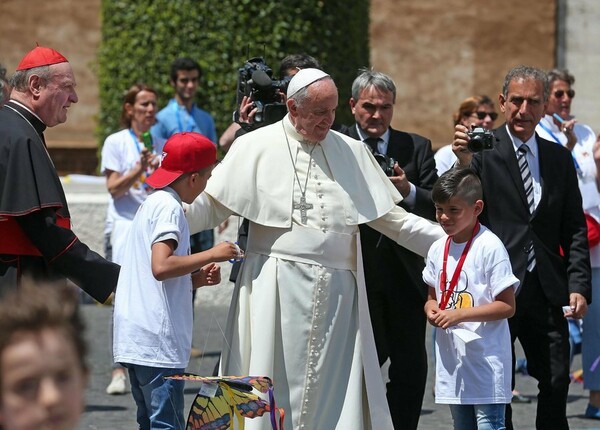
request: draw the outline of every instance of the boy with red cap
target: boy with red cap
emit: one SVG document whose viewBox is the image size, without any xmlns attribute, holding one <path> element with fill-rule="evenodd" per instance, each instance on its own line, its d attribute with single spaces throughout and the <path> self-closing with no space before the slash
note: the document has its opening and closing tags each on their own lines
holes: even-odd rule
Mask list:
<svg viewBox="0 0 600 430">
<path fill-rule="evenodd" d="M 140 429 L 161 428 L 183 428 L 183 382 L 162 377 L 184 372 L 189 360 L 192 337 L 192 290 L 203 285 L 214 285 L 220 282 L 219 266 L 213 263 L 242 257 L 236 244 L 224 242 L 206 251 L 190 255 L 189 230 L 181 202 L 190 203 L 204 190 L 216 160 L 216 147 L 209 139 L 199 133 L 186 132 L 173 135 L 165 144 L 160 167 L 146 179 L 146 183 L 156 190 L 142 204 L 136 214 L 129 232 L 115 299 L 113 359 L 128 368 L 132 394 L 138 407 L 137 420 Z"/>
<path fill-rule="evenodd" d="M 103 303 L 115 288 L 119 272 L 119 266 L 106 260 L 83 244 L 70 229 L 70 215 L 62 186 L 46 148 L 43 131 L 66 121 L 68 108 L 78 101 L 72 68 L 65 57 L 51 48 L 37 46 L 22 59 L 10 81 L 12 89 L 10 99 L 0 111 L 0 236 L 0 296 L 20 284 L 23 275 L 39 280 L 53 281 L 68 278 L 97 300 Z"/>
</svg>

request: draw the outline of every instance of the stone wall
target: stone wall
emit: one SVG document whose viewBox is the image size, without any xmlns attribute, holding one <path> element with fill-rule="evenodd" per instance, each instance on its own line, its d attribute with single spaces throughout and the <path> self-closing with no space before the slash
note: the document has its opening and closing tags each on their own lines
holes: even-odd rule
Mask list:
<svg viewBox="0 0 600 430">
<path fill-rule="evenodd" d="M 79 102 L 70 108 L 67 123 L 50 129 L 44 134 L 50 148 L 60 147 L 96 148 L 96 141 L 94 137 L 95 123 L 98 110 L 98 95 L 96 54 L 100 40 L 100 0 L 54 0 L 50 1 L 30 0 L 0 0 L 0 25 L 2 29 L 0 40 L 0 61 L 7 69 L 9 74 L 13 72 L 21 58 L 38 43 L 42 46 L 49 46 L 59 51 L 71 62 L 76 79 Z"/>
<path fill-rule="evenodd" d="M 577 93 L 572 105 L 572 112 L 580 122 L 591 126 L 596 133 L 600 132 L 600 81 L 597 76 L 600 69 L 600 50 L 597 42 L 600 38 L 600 28 L 597 24 L 600 20 L 600 2 L 591 0 L 566 0 L 565 33 L 565 54 L 566 66 L 576 78 L 574 88 Z"/>
<path fill-rule="evenodd" d="M 435 147 L 450 143 L 453 133 L 452 114 L 466 97 L 477 94 L 486 94 L 496 101 L 506 73 L 514 65 L 525 64 L 545 68 L 554 66 L 555 26 L 555 1 L 543 0 L 524 2 L 520 0 L 506 0 L 501 2 L 458 0 L 373 0 L 371 10 L 371 61 L 374 68 L 392 76 L 398 88 L 393 127 L 415 132 L 430 137 Z"/>
<path fill-rule="evenodd" d="M 398 91 L 393 127 L 420 133 L 431 138 L 435 147 L 448 143 L 452 135 L 451 115 L 462 100 L 470 95 L 484 93 L 496 99 L 505 74 L 510 67 L 523 63 L 544 68 L 551 68 L 555 63 L 556 0 L 485 2 L 461 0 L 373 0 L 371 8 L 371 61 L 374 68 L 391 75 L 397 83 Z M 87 156 L 93 156 L 95 146 L 94 131 L 98 106 L 96 53 L 100 39 L 100 0 L 55 0 L 48 2 L 33 0 L 1 0 L 0 5 L 3 33 L 0 43 L 0 61 L 12 72 L 22 55 L 37 43 L 54 47 L 68 57 L 73 65 L 78 83 L 79 103 L 70 109 L 68 123 L 49 130 L 47 136 L 49 147 L 62 150 L 72 147 L 87 148 Z M 600 6 L 593 0 L 572 0 L 567 3 L 567 63 L 578 77 L 577 113 L 590 123 L 595 112 L 598 81 L 590 79 L 600 59 L 588 43 L 599 30 L 593 26 L 600 12 Z M 71 157 L 82 162 L 82 154 Z"/>
</svg>

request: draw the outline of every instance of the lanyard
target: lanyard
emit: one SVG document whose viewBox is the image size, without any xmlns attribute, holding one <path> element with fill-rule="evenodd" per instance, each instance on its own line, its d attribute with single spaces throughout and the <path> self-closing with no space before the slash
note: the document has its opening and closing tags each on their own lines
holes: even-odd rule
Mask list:
<svg viewBox="0 0 600 430">
<path fill-rule="evenodd" d="M 188 114 L 187 123 L 186 127 L 184 128 L 182 123 L 181 116 L 181 109 L 179 108 L 179 104 L 175 101 L 173 101 L 172 105 L 175 112 L 178 124 L 178 132 L 182 132 L 186 131 L 189 132 L 193 131 L 194 123 L 193 113 L 195 108 L 195 104 L 192 104 L 192 108 L 190 113 Z M 182 108 L 185 109 L 185 107 Z"/>
<path fill-rule="evenodd" d="M 141 154 L 142 150 L 142 149 L 139 144 L 139 141 L 136 135 L 130 127 L 129 131 L 131 136 L 132 136 L 134 144 L 139 153 Z"/>
<path fill-rule="evenodd" d="M 477 221 L 474 227 L 471 238 L 467 242 L 456 267 L 448 288 L 444 295 L 444 290 L 447 279 L 447 274 L 446 269 L 449 250 L 451 240 L 450 236 L 447 238 L 444 251 L 442 272 L 440 278 L 441 301 L 439 306 L 441 310 L 445 310 L 449 300 L 458 282 L 463 265 L 472 242 L 479 229 L 479 221 Z"/>
<path fill-rule="evenodd" d="M 552 131 L 552 130 L 541 121 L 540 120 L 539 124 L 546 132 L 550 134 L 554 141 L 558 144 L 562 145 L 561 141 L 560 140 Z M 582 175 L 582 171 L 572 151 L 568 151 L 571 152 L 572 158 L 577 172 L 580 176 Z"/>
</svg>

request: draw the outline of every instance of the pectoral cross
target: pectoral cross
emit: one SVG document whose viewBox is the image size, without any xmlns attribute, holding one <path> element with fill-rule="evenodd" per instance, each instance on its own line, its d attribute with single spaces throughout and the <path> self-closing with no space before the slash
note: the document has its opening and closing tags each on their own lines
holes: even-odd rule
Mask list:
<svg viewBox="0 0 600 430">
<path fill-rule="evenodd" d="M 301 218 L 301 223 L 306 225 L 307 221 L 307 210 L 311 209 L 313 208 L 313 204 L 307 203 L 304 195 L 303 194 L 300 198 L 300 203 L 294 203 L 293 209 L 298 209 L 300 210 Z"/>
</svg>

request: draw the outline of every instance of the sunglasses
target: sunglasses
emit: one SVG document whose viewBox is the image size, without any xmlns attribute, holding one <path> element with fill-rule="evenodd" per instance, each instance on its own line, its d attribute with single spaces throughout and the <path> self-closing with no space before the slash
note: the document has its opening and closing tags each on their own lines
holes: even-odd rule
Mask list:
<svg viewBox="0 0 600 430">
<path fill-rule="evenodd" d="M 484 119 L 489 115 L 493 122 L 494 121 L 497 119 L 498 115 L 496 112 L 488 112 L 482 111 L 472 112 L 471 116 L 476 115 L 479 120 L 483 120 Z"/>
<path fill-rule="evenodd" d="M 562 90 L 558 90 L 554 92 L 554 96 L 559 99 L 563 97 L 564 93 L 565 94 L 570 98 L 574 98 L 575 94 L 575 91 L 571 89 L 570 89 L 566 91 Z"/>
</svg>

